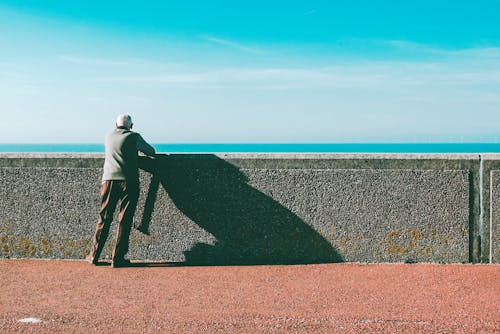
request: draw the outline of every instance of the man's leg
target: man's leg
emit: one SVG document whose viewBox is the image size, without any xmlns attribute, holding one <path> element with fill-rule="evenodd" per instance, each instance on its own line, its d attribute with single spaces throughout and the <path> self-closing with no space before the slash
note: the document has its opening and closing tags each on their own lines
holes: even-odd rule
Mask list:
<svg viewBox="0 0 500 334">
<path fill-rule="evenodd" d="M 113 263 L 123 262 L 126 254 L 129 248 L 129 238 L 139 194 L 139 183 L 123 181 L 121 184 L 122 192 L 122 197 L 120 203 L 120 210 L 117 218 L 118 222 L 118 230 L 117 232 L 115 249 L 113 255 Z"/>
<path fill-rule="evenodd" d="M 101 186 L 100 193 L 101 202 L 99 216 L 92 242 L 91 249 L 87 259 L 96 264 L 108 237 L 111 223 L 113 219 L 113 214 L 115 210 L 118 199 L 117 190 L 118 185 L 113 181 L 104 181 Z"/>
</svg>

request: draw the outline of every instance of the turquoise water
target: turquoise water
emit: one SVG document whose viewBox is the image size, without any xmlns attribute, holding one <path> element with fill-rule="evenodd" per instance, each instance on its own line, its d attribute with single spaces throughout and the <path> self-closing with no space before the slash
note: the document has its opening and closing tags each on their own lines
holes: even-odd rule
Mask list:
<svg viewBox="0 0 500 334">
<path fill-rule="evenodd" d="M 327 143 L 319 144 L 315 143 L 311 144 L 238 144 L 152 144 L 158 152 L 171 153 L 279 153 L 500 153 L 500 143 Z M 16 152 L 55 153 L 69 152 L 67 153 L 96 153 L 103 152 L 104 148 L 102 144 L 0 144 L 0 152 Z"/>
</svg>

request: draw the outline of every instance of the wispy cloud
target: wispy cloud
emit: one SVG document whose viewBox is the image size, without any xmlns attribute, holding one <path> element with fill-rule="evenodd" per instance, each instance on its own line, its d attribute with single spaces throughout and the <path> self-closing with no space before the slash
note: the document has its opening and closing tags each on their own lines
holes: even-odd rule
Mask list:
<svg viewBox="0 0 500 334">
<path fill-rule="evenodd" d="M 14 78 L 18 78 L 23 77 L 23 73 L 26 72 L 27 66 L 23 64 L 14 62 L 6 62 L 0 61 L 0 75 L 4 77 Z"/>
<path fill-rule="evenodd" d="M 144 73 L 137 75 L 125 75 L 96 78 L 98 82 L 119 82 L 131 84 L 190 85 L 199 88 L 216 86 L 221 87 L 243 87 L 259 89 L 302 89 L 306 88 L 325 89 L 347 88 L 352 89 L 363 89 L 377 91 L 384 89 L 412 89 L 416 87 L 453 87 L 496 86 L 500 85 L 500 59 L 486 67 L 477 67 L 478 58 L 473 58 L 468 63 L 456 62 L 450 62 L 368 61 L 360 63 L 339 64 L 334 66 L 282 67 L 261 67 L 249 68 L 239 67 L 199 70 L 193 69 L 185 71 L 181 69 L 161 72 Z"/>
<path fill-rule="evenodd" d="M 210 81 L 209 78 L 209 74 L 205 73 L 180 73 L 170 74 L 166 73 L 162 74 L 155 73 L 157 74 L 130 75 L 120 76 L 103 77 L 90 80 L 90 81 L 106 83 L 120 83 L 155 84 L 195 84 L 202 83 Z"/>
<path fill-rule="evenodd" d="M 66 62 L 79 65 L 98 66 L 111 66 L 115 67 L 122 66 L 137 65 L 137 62 L 130 61 L 114 60 L 107 59 L 101 58 L 93 58 L 74 55 L 61 54 L 57 56 L 58 59 Z"/>
<path fill-rule="evenodd" d="M 4 61 L 0 61 L 0 67 L 22 67 L 23 65 L 19 63 L 13 62 Z"/>
<path fill-rule="evenodd" d="M 267 53 L 263 50 L 259 48 L 252 47 L 236 42 L 212 36 L 204 36 L 203 38 L 207 41 L 220 45 L 236 49 L 242 51 L 250 53 L 259 54 L 263 54 Z"/>
<path fill-rule="evenodd" d="M 371 40 L 366 42 L 386 47 L 396 51 L 402 51 L 419 55 L 439 56 L 452 57 L 480 57 L 485 59 L 488 58 L 496 58 L 500 59 L 500 47 L 474 47 L 458 49 L 454 49 L 439 47 L 432 45 L 403 40 Z"/>
<path fill-rule="evenodd" d="M 83 55 L 60 54 L 57 55 L 57 59 L 65 62 L 78 65 L 91 66 L 114 67 L 131 67 L 152 66 L 160 68 L 161 67 L 177 67 L 182 65 L 182 64 L 170 62 L 164 62 L 141 58 L 117 59 L 88 57 Z"/>
<path fill-rule="evenodd" d="M 403 40 L 372 40 L 373 43 L 387 46 L 392 48 L 413 51 L 422 51 L 435 53 L 439 53 L 443 51 L 443 49 L 439 49 L 426 44 L 423 44 L 411 41 Z"/>
<path fill-rule="evenodd" d="M 282 66 L 264 65 L 232 67 L 221 65 L 193 63 L 171 64 L 156 63 L 145 59 L 121 60 L 111 60 L 70 55 L 59 55 L 60 59 L 72 63 L 99 67 L 104 65 L 123 66 L 117 70 L 100 70 L 81 80 L 94 83 L 116 83 L 131 87 L 135 85 L 145 87 L 180 87 L 186 91 L 212 88 L 280 91 L 327 91 L 364 92 L 368 94 L 391 92 L 412 99 L 420 92 L 424 99 L 442 90 L 457 95 L 474 89 L 476 94 L 483 89 L 489 94 L 500 87 L 500 48 L 473 48 L 457 50 L 448 50 L 408 41 L 392 40 L 372 40 L 372 42 L 390 49 L 403 49 L 410 53 L 424 53 L 431 56 L 426 58 L 408 59 L 403 60 L 395 58 L 326 61 L 308 64 L 291 62 Z M 241 49 L 246 47 L 237 43 L 212 37 L 206 37 L 210 42 Z M 152 64 L 155 66 L 138 66 L 138 64 Z"/>
</svg>

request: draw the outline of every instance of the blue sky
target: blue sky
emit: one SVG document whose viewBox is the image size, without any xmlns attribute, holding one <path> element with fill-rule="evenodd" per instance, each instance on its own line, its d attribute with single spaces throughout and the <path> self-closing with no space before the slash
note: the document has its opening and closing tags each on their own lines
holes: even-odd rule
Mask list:
<svg viewBox="0 0 500 334">
<path fill-rule="evenodd" d="M 500 136 L 500 0 L 450 1 L 407 0 L 283 1 L 33 1 L 0 1 L 0 143 L 26 142 L 63 143 L 100 143 L 119 112 L 133 115 L 136 130 L 151 142 L 416 142 L 497 141 Z"/>
</svg>

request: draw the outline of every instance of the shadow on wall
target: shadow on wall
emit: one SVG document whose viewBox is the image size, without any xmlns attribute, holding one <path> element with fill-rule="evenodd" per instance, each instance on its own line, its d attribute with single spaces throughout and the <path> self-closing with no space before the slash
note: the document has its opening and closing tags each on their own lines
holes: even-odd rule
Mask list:
<svg viewBox="0 0 500 334">
<path fill-rule="evenodd" d="M 323 237 L 293 213 L 271 198 L 247 184 L 247 178 L 239 169 L 214 155 L 158 155 L 154 158 L 140 157 L 140 168 L 153 174 L 146 201 L 142 221 L 142 228 L 148 230 L 159 185 L 162 185 L 179 210 L 199 226 L 214 236 L 217 240 L 214 245 L 198 243 L 185 253 L 186 265 L 282 264 L 295 264 L 343 262 L 342 258 Z"/>
</svg>

